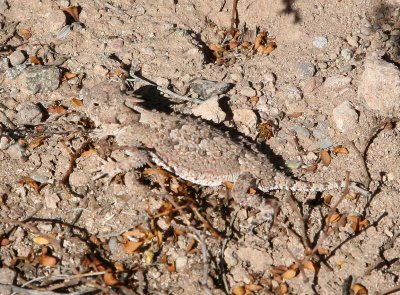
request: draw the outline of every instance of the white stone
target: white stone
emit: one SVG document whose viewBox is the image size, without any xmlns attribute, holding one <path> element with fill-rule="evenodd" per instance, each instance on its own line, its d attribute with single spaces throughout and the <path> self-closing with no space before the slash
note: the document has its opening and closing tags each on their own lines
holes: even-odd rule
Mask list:
<svg viewBox="0 0 400 295">
<path fill-rule="evenodd" d="M 359 116 L 357 112 L 350 101 L 344 101 L 339 105 L 335 108 L 333 110 L 333 119 L 338 130 L 344 133 L 345 133 L 353 129 L 354 129 L 354 127 L 358 122 L 358 120 Z"/>
<path fill-rule="evenodd" d="M 370 109 L 375 110 L 386 116 L 398 116 L 400 109 L 400 71 L 396 66 L 383 60 L 376 58 L 367 58 L 365 65 L 365 69 L 361 77 L 358 87 L 358 98 L 365 103 Z"/>
<path fill-rule="evenodd" d="M 192 109 L 192 114 L 196 116 L 198 116 L 206 120 L 208 120 L 212 121 L 216 123 L 220 123 L 225 120 L 226 116 L 225 112 L 223 112 L 219 106 L 218 99 L 216 96 L 209 99 L 197 106 Z"/>
<path fill-rule="evenodd" d="M 233 119 L 234 121 L 238 126 L 239 131 L 243 133 L 248 136 L 253 136 L 256 130 L 257 120 L 257 116 L 254 112 L 253 110 L 247 109 L 237 109 L 233 111 Z"/>
</svg>

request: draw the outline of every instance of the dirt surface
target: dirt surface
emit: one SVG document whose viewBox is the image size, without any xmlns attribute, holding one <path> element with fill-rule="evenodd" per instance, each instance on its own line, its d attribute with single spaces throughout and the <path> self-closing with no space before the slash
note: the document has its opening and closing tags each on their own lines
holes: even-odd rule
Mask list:
<svg viewBox="0 0 400 295">
<path fill-rule="evenodd" d="M 90 294 L 251 294 L 376 294 L 385 294 L 400 283 L 399 209 L 400 169 L 398 164 L 400 140 L 398 96 L 400 85 L 399 63 L 400 11 L 398 1 L 237 1 L 239 31 L 246 32 L 253 44 L 258 32 L 269 32 L 267 41 L 276 43 L 268 54 L 238 41 L 238 47 L 229 50 L 225 45 L 222 59 L 216 59 L 211 45 L 232 44 L 229 33 L 233 1 L 177 0 L 142 1 L 124 0 L 102 1 L 13 1 L 0 1 L 1 47 L 0 128 L 0 265 L 0 294 Z M 121 101 L 133 93 L 141 95 L 151 108 L 166 112 L 175 111 L 199 116 L 221 129 L 235 131 L 257 144 L 288 174 L 313 182 L 323 182 L 344 179 L 348 170 L 351 179 L 362 183 L 373 193 L 371 198 L 335 191 L 320 193 L 291 193 L 279 191 L 266 195 L 276 210 L 275 222 L 248 229 L 250 222 L 257 214 L 256 208 L 244 208 L 234 203 L 225 188 L 213 189 L 189 184 L 153 165 L 111 176 L 101 176 L 101 167 L 106 161 L 122 159 L 117 151 L 109 152 L 109 143 L 92 140 L 92 133 L 97 124 L 95 117 L 112 120 L 114 113 L 95 114 L 89 104 L 106 105 L 112 101 Z M 195 78 L 231 84 L 217 96 L 201 97 L 192 85 Z M 146 82 L 123 83 L 135 75 L 179 95 L 198 100 L 186 102 L 161 92 Z M 380 71 L 385 73 L 382 80 L 375 79 Z"/>
</svg>

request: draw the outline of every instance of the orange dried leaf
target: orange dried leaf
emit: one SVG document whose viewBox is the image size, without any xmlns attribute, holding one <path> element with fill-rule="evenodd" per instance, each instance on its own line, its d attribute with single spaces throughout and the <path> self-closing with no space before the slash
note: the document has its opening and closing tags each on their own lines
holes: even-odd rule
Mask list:
<svg viewBox="0 0 400 295">
<path fill-rule="evenodd" d="M 246 290 L 244 286 L 237 286 L 233 288 L 232 291 L 232 295 L 242 295 L 246 294 Z"/>
<path fill-rule="evenodd" d="M 368 291 L 363 285 L 359 284 L 355 284 L 351 286 L 351 288 L 355 295 L 367 295 L 368 293 Z"/>
<path fill-rule="evenodd" d="M 285 283 L 281 283 L 279 286 L 279 294 L 286 294 L 288 293 L 288 289 L 289 289 L 287 284 Z"/>
<path fill-rule="evenodd" d="M 70 72 L 65 72 L 63 76 L 63 80 L 65 81 L 69 80 L 78 76 L 78 74 Z"/>
<path fill-rule="evenodd" d="M 48 107 L 47 110 L 50 113 L 54 113 L 61 114 L 65 112 L 66 110 L 67 109 L 63 106 L 59 105 L 52 105 Z"/>
<path fill-rule="evenodd" d="M 123 264 L 124 263 L 119 262 L 115 262 L 114 265 L 115 269 L 120 272 L 122 272 L 126 270 Z"/>
<path fill-rule="evenodd" d="M 75 21 L 78 22 L 79 20 L 79 14 L 78 7 L 74 6 L 69 6 L 71 7 L 68 7 L 62 10 L 67 13 L 71 16 L 72 16 Z"/>
<path fill-rule="evenodd" d="M 6 246 L 12 243 L 11 242 L 9 239 L 5 238 L 1 239 L 0 240 L 0 246 L 4 247 L 2 246 Z"/>
<path fill-rule="evenodd" d="M 349 152 L 347 148 L 340 145 L 336 146 L 333 149 L 333 153 L 336 154 L 348 154 Z"/>
<path fill-rule="evenodd" d="M 248 291 L 255 292 L 257 292 L 263 289 L 263 286 L 255 284 L 247 284 L 249 285 L 245 285 L 245 289 Z"/>
<path fill-rule="evenodd" d="M 56 265 L 58 260 L 55 257 L 47 255 L 40 255 L 38 259 L 40 265 L 45 266 L 51 267 L 52 266 Z"/>
<path fill-rule="evenodd" d="M 304 169 L 306 172 L 315 172 L 317 170 L 318 166 L 317 164 L 313 164 L 308 166 Z"/>
<path fill-rule="evenodd" d="M 265 32 L 260 32 L 257 36 L 254 44 L 254 48 L 257 50 L 266 43 L 267 39 L 267 33 Z"/>
<path fill-rule="evenodd" d="M 36 192 L 39 193 L 40 191 L 40 183 L 36 182 L 36 181 L 29 177 L 24 177 L 18 182 L 22 185 L 27 185 Z"/>
<path fill-rule="evenodd" d="M 298 273 L 297 269 L 289 269 L 283 273 L 282 276 L 283 279 L 288 279 L 286 280 L 293 279 L 295 276 L 296 278 L 297 273 Z"/>
<path fill-rule="evenodd" d="M 134 242 L 132 241 L 127 241 L 127 242 L 123 244 L 124 252 L 128 254 L 132 254 L 138 250 L 144 243 L 143 241 Z"/>
<path fill-rule="evenodd" d="M 186 252 L 190 252 L 194 247 L 196 243 L 196 240 L 192 239 L 190 239 L 186 248 Z"/>
<path fill-rule="evenodd" d="M 298 118 L 302 116 L 303 114 L 303 112 L 294 112 L 290 114 L 288 114 L 289 119 L 290 118 Z"/>
<path fill-rule="evenodd" d="M 326 150 L 322 150 L 320 154 L 322 162 L 324 166 L 329 166 L 331 162 L 331 156 L 330 156 L 328 151 Z"/>
<path fill-rule="evenodd" d="M 245 41 L 240 45 L 244 48 L 248 48 L 253 44 L 248 41 Z"/>
<path fill-rule="evenodd" d="M 28 28 L 22 28 L 21 27 L 20 32 L 24 40 L 27 40 L 31 38 L 32 34 L 30 29 Z"/>
<path fill-rule="evenodd" d="M 41 137 L 37 137 L 32 140 L 29 144 L 28 147 L 28 149 L 33 150 L 38 147 L 41 146 L 46 138 L 47 137 L 43 136 Z"/>
<path fill-rule="evenodd" d="M 261 46 L 256 50 L 259 52 L 265 54 L 269 54 L 277 48 L 277 46 L 275 42 L 268 42 L 265 46 Z"/>
<path fill-rule="evenodd" d="M 234 183 L 233 182 L 225 181 L 224 183 L 225 187 L 229 190 L 232 190 L 234 187 Z"/>
<path fill-rule="evenodd" d="M 340 221 L 342 215 L 340 214 L 332 214 L 328 216 L 328 222 L 331 223 L 335 223 L 339 222 L 339 219 Z"/>
<path fill-rule="evenodd" d="M 327 248 L 319 247 L 317 251 L 319 255 L 327 255 L 329 254 L 329 250 Z"/>
<path fill-rule="evenodd" d="M 40 245 L 46 245 L 50 243 L 50 241 L 46 238 L 41 236 L 37 236 L 32 239 L 35 244 Z"/>
<path fill-rule="evenodd" d="M 89 148 L 91 149 L 85 151 L 80 155 L 83 157 L 87 157 L 97 152 L 96 151 L 94 148 Z"/>
<path fill-rule="evenodd" d="M 118 284 L 119 282 L 115 277 L 115 276 L 112 272 L 108 272 L 103 275 L 104 282 L 108 285 L 111 286 Z"/>
<path fill-rule="evenodd" d="M 326 206 L 330 206 L 332 201 L 333 196 L 331 195 L 326 195 L 323 199 L 323 201 Z"/>
<path fill-rule="evenodd" d="M 30 62 L 34 65 L 42 65 L 43 63 L 38 57 L 34 56 L 30 56 Z"/>
<path fill-rule="evenodd" d="M 314 263 L 311 261 L 303 261 L 302 264 L 304 268 L 313 272 L 317 271 L 316 270 Z"/>
<path fill-rule="evenodd" d="M 211 44 L 208 46 L 211 51 L 222 52 L 226 51 L 225 50 L 223 47 L 217 44 Z"/>
<path fill-rule="evenodd" d="M 167 264 L 167 270 L 172 273 L 175 272 L 176 272 L 176 268 L 175 261 L 174 261 L 171 263 Z"/>
<path fill-rule="evenodd" d="M 77 107 L 82 107 L 83 105 L 83 101 L 76 98 L 72 98 L 71 100 L 71 104 Z"/>
</svg>

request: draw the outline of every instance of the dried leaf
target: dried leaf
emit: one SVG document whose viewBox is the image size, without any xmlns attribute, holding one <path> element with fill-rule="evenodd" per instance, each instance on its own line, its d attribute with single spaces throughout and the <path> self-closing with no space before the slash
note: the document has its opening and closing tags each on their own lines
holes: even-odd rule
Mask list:
<svg viewBox="0 0 400 295">
<path fill-rule="evenodd" d="M 155 256 L 154 252 L 150 250 L 148 250 L 144 252 L 145 262 L 146 265 L 150 265 L 153 264 L 154 260 L 154 256 Z"/>
<path fill-rule="evenodd" d="M 192 251 L 192 250 L 196 244 L 196 240 L 194 239 L 190 239 L 186 248 L 186 252 L 190 253 L 189 252 L 191 251 Z"/>
<path fill-rule="evenodd" d="M 361 217 L 355 216 L 348 216 L 348 220 L 352 222 L 351 227 L 352 228 L 354 232 L 358 232 L 362 230 L 367 226 L 369 225 L 369 221 L 366 219 L 362 219 Z"/>
<path fill-rule="evenodd" d="M 260 32 L 257 36 L 254 44 L 254 48 L 257 50 L 267 42 L 267 33 L 265 32 Z"/>
<path fill-rule="evenodd" d="M 126 271 L 125 267 L 124 267 L 123 263 L 117 261 L 117 262 L 114 263 L 114 266 L 117 271 L 122 272 Z"/>
<path fill-rule="evenodd" d="M 224 184 L 227 190 L 232 190 L 234 187 L 234 183 L 233 182 L 225 181 Z"/>
<path fill-rule="evenodd" d="M 250 47 L 251 45 L 252 47 L 252 43 L 248 41 L 244 41 L 241 45 L 244 49 L 245 47 L 245 49 Z"/>
<path fill-rule="evenodd" d="M 263 289 L 264 289 L 264 287 L 260 285 L 254 284 L 247 284 L 249 285 L 245 285 L 245 289 L 248 291 L 255 292 L 257 292 Z"/>
<path fill-rule="evenodd" d="M 63 76 L 63 81 L 67 81 L 78 76 L 78 74 L 70 72 L 65 72 Z"/>
<path fill-rule="evenodd" d="M 44 266 L 48 266 L 49 267 L 53 266 L 57 264 L 58 259 L 52 256 L 46 255 L 42 254 L 44 255 L 39 256 L 38 260 L 40 265 Z"/>
<path fill-rule="evenodd" d="M 289 269 L 283 273 L 282 276 L 283 279 L 287 279 L 288 280 L 293 278 L 296 277 L 297 273 L 298 273 L 297 269 Z"/>
<path fill-rule="evenodd" d="M 64 11 L 64 12 L 69 14 L 75 21 L 75 22 L 79 22 L 79 14 L 78 7 L 74 6 L 69 6 L 71 7 L 68 7 L 62 10 Z"/>
<path fill-rule="evenodd" d="M 233 288 L 232 289 L 232 295 L 242 295 L 246 294 L 246 290 L 244 286 L 237 286 Z"/>
<path fill-rule="evenodd" d="M 318 166 L 317 164 L 312 164 L 308 166 L 304 169 L 306 172 L 315 172 L 317 170 Z"/>
<path fill-rule="evenodd" d="M 30 56 L 30 62 L 34 65 L 43 65 L 43 63 L 38 57 L 34 56 Z"/>
<path fill-rule="evenodd" d="M 27 40 L 31 38 L 32 34 L 30 29 L 28 28 L 22 28 L 21 27 L 20 32 L 24 40 Z"/>
<path fill-rule="evenodd" d="M 294 112 L 290 114 L 288 114 L 289 119 L 290 118 L 294 118 L 292 119 L 297 118 L 298 118 L 302 116 L 303 114 L 303 112 Z"/>
<path fill-rule="evenodd" d="M 289 289 L 287 284 L 285 283 L 281 283 L 279 286 L 279 294 L 286 294 L 288 293 L 288 289 Z"/>
<path fill-rule="evenodd" d="M 115 276 L 112 272 L 108 272 L 103 275 L 104 282 L 108 285 L 111 286 L 118 284 L 119 282 L 115 277 Z"/>
<path fill-rule="evenodd" d="M 36 181 L 29 177 L 24 177 L 18 182 L 22 185 L 27 185 L 37 193 L 41 192 L 40 191 L 40 183 Z"/>
<path fill-rule="evenodd" d="M 330 156 L 328 151 L 326 150 L 322 150 L 320 154 L 321 158 L 321 160 L 324 166 L 329 166 L 331 162 L 331 156 Z"/>
<path fill-rule="evenodd" d="M 330 214 L 332 215 L 328 215 L 327 220 L 328 218 L 328 223 L 336 223 L 340 221 L 342 215 L 340 214 Z"/>
<path fill-rule="evenodd" d="M 336 146 L 333 149 L 333 153 L 336 154 L 348 154 L 349 152 L 347 148 L 340 145 Z"/>
<path fill-rule="evenodd" d="M 127 241 L 127 242 L 123 244 L 124 252 L 128 254 L 132 254 L 138 250 L 144 243 L 143 241 L 134 242 L 132 241 Z"/>
<path fill-rule="evenodd" d="M 277 48 L 277 46 L 275 42 L 268 42 L 265 46 L 261 46 L 256 50 L 259 52 L 265 54 L 269 54 Z"/>
<path fill-rule="evenodd" d="M 167 270 L 171 273 L 176 272 L 176 265 L 174 260 L 172 263 L 168 263 L 167 266 Z"/>
<path fill-rule="evenodd" d="M 94 148 L 91 148 L 87 150 L 83 152 L 82 152 L 81 156 L 83 157 L 87 157 L 97 152 L 96 151 Z"/>
<path fill-rule="evenodd" d="M 12 243 L 9 239 L 5 238 L 1 239 L 0 237 L 0 246 L 6 246 Z"/>
<path fill-rule="evenodd" d="M 311 261 L 303 261 L 302 264 L 304 268 L 313 272 L 317 271 L 316 270 L 314 263 Z"/>
<path fill-rule="evenodd" d="M 329 254 L 329 250 L 326 248 L 322 247 L 318 247 L 317 251 L 319 255 L 325 255 L 325 256 Z"/>
<path fill-rule="evenodd" d="M 50 243 L 50 241 L 44 237 L 40 236 L 37 236 L 32 239 L 35 244 L 40 245 L 46 245 Z"/>
<path fill-rule="evenodd" d="M 46 138 L 46 136 L 40 136 L 42 137 L 37 137 L 32 140 L 28 145 L 28 149 L 33 150 L 38 147 L 41 146 Z"/>
<path fill-rule="evenodd" d="M 353 285 L 352 285 L 351 289 L 354 293 L 356 295 L 368 295 L 368 291 L 363 285 L 359 284 L 355 284 Z"/>
<path fill-rule="evenodd" d="M 332 200 L 333 196 L 331 195 L 326 195 L 325 197 L 324 195 L 323 201 L 326 206 L 330 207 Z"/>
<path fill-rule="evenodd" d="M 211 44 L 208 46 L 211 51 L 219 52 L 223 53 L 222 52 L 226 51 L 223 47 L 217 44 Z"/>
<path fill-rule="evenodd" d="M 71 100 L 71 104 L 74 106 L 78 107 L 82 107 L 83 105 L 83 101 L 78 99 L 79 98 L 72 98 Z"/>
<path fill-rule="evenodd" d="M 269 120 L 270 121 L 263 122 L 258 125 L 258 128 L 261 139 L 262 137 L 264 140 L 268 140 L 274 136 L 274 126 L 273 122 Z"/>
<path fill-rule="evenodd" d="M 58 105 L 50 105 L 49 107 L 48 105 L 47 111 L 50 113 L 62 114 L 63 113 L 67 110 L 64 106 Z"/>
</svg>

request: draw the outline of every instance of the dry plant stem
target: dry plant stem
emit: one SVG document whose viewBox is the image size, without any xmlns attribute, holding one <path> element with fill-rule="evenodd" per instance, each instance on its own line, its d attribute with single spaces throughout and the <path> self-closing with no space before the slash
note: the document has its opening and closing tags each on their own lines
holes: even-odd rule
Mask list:
<svg viewBox="0 0 400 295">
<path fill-rule="evenodd" d="M 299 261 L 293 253 L 288 247 L 286 244 L 286 249 L 294 261 L 299 265 L 299 269 L 301 274 L 303 278 L 303 282 L 306 283 L 310 280 L 309 279 L 306 275 L 303 268 L 301 261 Z"/>
<path fill-rule="evenodd" d="M 382 248 L 383 248 L 383 251 L 389 250 L 389 249 L 393 248 L 394 244 L 395 244 L 396 240 L 400 235 L 400 229 L 398 229 L 394 234 L 392 238 L 385 243 L 384 244 Z M 383 258 L 379 258 L 372 262 L 371 264 L 365 272 L 365 275 L 369 275 L 377 266 L 383 262 L 384 262 L 384 260 Z"/>
<path fill-rule="evenodd" d="M 329 227 L 329 223 L 327 222 L 322 232 L 322 235 L 317 242 L 315 246 L 312 250 L 309 256 L 311 256 L 315 254 L 318 250 L 318 249 L 329 235 L 333 232 L 333 229 Z M 349 183 L 350 173 L 346 171 L 346 186 L 340 198 L 337 202 L 330 210 L 328 214 L 328 216 L 334 213 L 339 205 L 343 200 L 349 192 Z"/>
<path fill-rule="evenodd" d="M 238 13 L 237 8 L 238 0 L 233 0 L 232 12 L 231 19 L 231 24 L 230 31 L 233 36 L 233 34 L 235 29 L 238 23 Z"/>
<path fill-rule="evenodd" d="M 85 273 L 74 275 L 59 275 L 51 276 L 53 275 L 47 276 L 42 276 L 31 280 L 23 284 L 21 287 L 25 287 L 32 283 L 40 281 L 44 281 L 59 280 L 61 279 L 66 280 L 80 279 L 80 278 L 103 275 L 108 272 L 104 271 L 100 271 L 102 272 L 97 272 Z"/>
<path fill-rule="evenodd" d="M 180 95 L 170 90 L 160 86 L 154 83 L 148 81 L 137 76 L 138 75 L 133 75 L 132 78 L 127 78 L 126 81 L 136 81 L 141 83 L 145 85 L 155 86 L 156 87 L 158 91 L 163 92 L 163 93 L 168 95 L 175 99 L 182 101 L 188 101 L 192 102 L 201 103 L 202 101 L 198 99 L 191 98 L 187 96 Z"/>
<path fill-rule="evenodd" d="M 385 290 L 381 292 L 376 291 L 374 294 L 377 295 L 385 295 L 394 294 L 396 292 L 400 291 L 400 284 L 392 288 Z"/>
<path fill-rule="evenodd" d="M 293 198 L 294 198 L 292 194 L 291 193 L 289 197 L 288 195 L 287 201 L 292 209 L 298 217 L 300 221 L 301 237 L 302 242 L 304 247 L 312 248 L 311 247 L 310 242 L 307 235 L 306 230 L 305 222 L 304 217 L 301 213 L 300 210 L 295 202 Z"/>
<path fill-rule="evenodd" d="M 15 292 L 12 294 L 32 295 L 58 295 L 61 293 L 49 291 L 40 291 L 29 289 L 19 287 L 14 285 L 0 284 L 0 291 L 9 292 Z M 95 288 L 91 288 L 83 291 L 72 292 L 68 294 L 72 295 L 80 295 L 89 294 L 99 289 Z M 2 292 L 0 292 L 1 294 L 5 294 Z"/>
</svg>

